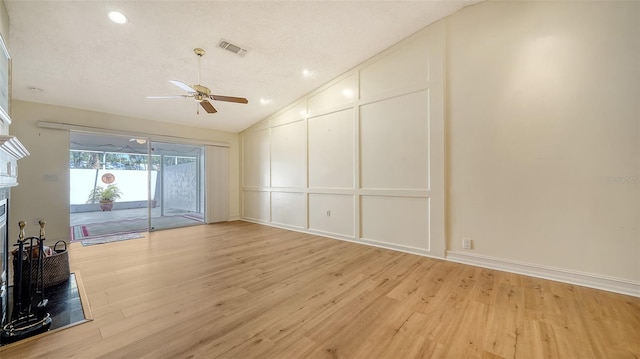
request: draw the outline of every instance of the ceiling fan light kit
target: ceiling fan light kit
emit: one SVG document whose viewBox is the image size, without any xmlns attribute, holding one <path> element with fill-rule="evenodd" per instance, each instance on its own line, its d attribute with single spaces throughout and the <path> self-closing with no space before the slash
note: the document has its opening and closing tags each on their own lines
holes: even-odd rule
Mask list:
<svg viewBox="0 0 640 359">
<path fill-rule="evenodd" d="M 211 100 L 247 104 L 248 100 L 245 98 L 228 96 L 224 96 L 212 94 L 210 88 L 200 85 L 200 58 L 205 55 L 205 50 L 201 48 L 195 48 L 194 52 L 198 57 L 198 84 L 190 86 L 181 81 L 175 80 L 170 80 L 169 82 L 187 92 L 187 94 L 170 96 L 147 96 L 147 98 L 152 99 L 180 98 L 185 97 L 190 98 L 194 98 L 207 113 L 211 114 L 217 112 L 216 108 L 208 101 Z"/>
</svg>

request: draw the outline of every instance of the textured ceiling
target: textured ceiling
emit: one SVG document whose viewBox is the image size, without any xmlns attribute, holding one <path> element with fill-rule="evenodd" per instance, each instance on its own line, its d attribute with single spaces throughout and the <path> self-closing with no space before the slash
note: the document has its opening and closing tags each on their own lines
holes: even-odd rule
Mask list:
<svg viewBox="0 0 640 359">
<path fill-rule="evenodd" d="M 5 0 L 10 20 L 9 46 L 12 58 L 13 98 L 17 99 L 233 132 L 239 132 L 427 25 L 477 1 L 45 1 Z M 147 99 L 146 96 L 177 95 L 184 92 L 167 81 L 180 80 L 192 85 L 198 83 L 198 60 L 193 51 L 198 46 L 208 51 L 201 61 L 202 72 L 200 83 L 216 94 L 249 98 L 249 105 L 213 102 L 219 113 L 196 115 L 197 103 L 191 99 Z M 222 38 L 247 49 L 248 53 L 243 58 L 216 47 Z M 130 22 L 119 26 L 107 19 L 107 13 L 113 10 L 124 12 Z M 304 78 L 301 71 L 306 68 L 314 72 L 314 76 Z M 264 106 L 259 99 L 268 99 L 272 102 Z M 42 92 L 29 89 L 38 87 Z"/>
</svg>

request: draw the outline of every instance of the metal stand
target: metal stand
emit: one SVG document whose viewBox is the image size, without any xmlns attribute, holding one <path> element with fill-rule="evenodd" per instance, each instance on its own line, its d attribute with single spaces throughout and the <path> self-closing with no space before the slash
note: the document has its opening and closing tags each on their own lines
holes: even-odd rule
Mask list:
<svg viewBox="0 0 640 359">
<path fill-rule="evenodd" d="M 24 230 L 25 224 L 24 220 L 19 222 L 20 229 L 17 254 L 14 260 L 14 303 L 10 321 L 1 328 L 0 339 L 3 344 L 14 342 L 46 331 L 50 328 L 52 320 L 46 309 L 49 300 L 44 297 L 43 265 L 45 232 L 44 227 L 47 222 L 40 220 L 40 237 L 25 237 Z M 35 267 L 33 261 L 37 261 Z"/>
</svg>

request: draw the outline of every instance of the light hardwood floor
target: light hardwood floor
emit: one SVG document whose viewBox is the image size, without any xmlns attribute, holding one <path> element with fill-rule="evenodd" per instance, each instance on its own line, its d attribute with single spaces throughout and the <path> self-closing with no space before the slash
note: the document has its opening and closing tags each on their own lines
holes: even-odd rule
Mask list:
<svg viewBox="0 0 640 359">
<path fill-rule="evenodd" d="M 87 247 L 74 243 L 70 248 L 72 270 L 81 273 L 94 321 L 1 349 L 0 358 L 385 358 L 640 358 L 640 299 L 592 289 L 438 260 L 244 222 L 233 222 L 150 233 L 147 238 Z"/>
</svg>

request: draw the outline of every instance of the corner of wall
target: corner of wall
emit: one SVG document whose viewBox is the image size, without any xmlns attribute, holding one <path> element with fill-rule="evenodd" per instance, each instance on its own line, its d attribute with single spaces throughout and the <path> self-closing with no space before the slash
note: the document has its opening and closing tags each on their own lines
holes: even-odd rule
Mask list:
<svg viewBox="0 0 640 359">
<path fill-rule="evenodd" d="M 10 25 L 10 20 L 6 6 L 5 0 L 0 0 L 0 31 L 4 40 L 9 48 Z"/>
</svg>

